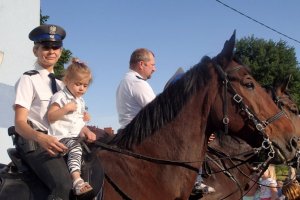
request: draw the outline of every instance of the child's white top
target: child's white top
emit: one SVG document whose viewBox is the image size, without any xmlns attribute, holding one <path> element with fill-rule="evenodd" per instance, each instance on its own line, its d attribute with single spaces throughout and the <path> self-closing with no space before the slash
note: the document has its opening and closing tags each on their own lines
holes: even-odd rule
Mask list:
<svg viewBox="0 0 300 200">
<path fill-rule="evenodd" d="M 83 118 L 85 110 L 85 103 L 83 98 L 81 97 L 77 98 L 72 95 L 67 88 L 68 87 L 64 87 L 64 89 L 56 93 L 51 97 L 50 104 L 57 103 L 61 108 L 68 103 L 72 101 L 75 101 L 77 105 L 77 110 L 73 112 L 71 112 L 65 115 L 62 119 L 58 120 L 51 124 L 50 123 L 49 134 L 54 136 L 59 140 L 63 138 L 70 137 L 78 137 L 81 130 L 85 125 Z"/>
</svg>

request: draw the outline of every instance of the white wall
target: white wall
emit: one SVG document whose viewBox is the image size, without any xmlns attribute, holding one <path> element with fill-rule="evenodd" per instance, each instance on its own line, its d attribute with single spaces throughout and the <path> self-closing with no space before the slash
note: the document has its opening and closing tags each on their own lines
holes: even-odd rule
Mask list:
<svg viewBox="0 0 300 200">
<path fill-rule="evenodd" d="M 40 0 L 0 0 L 0 51 L 4 52 L 3 60 L 0 64 L 0 163 L 7 163 L 10 161 L 6 152 L 7 148 L 12 146 L 11 138 L 7 134 L 7 128 L 13 124 L 13 118 L 14 114 L 12 108 L 14 96 L 14 84 L 23 72 L 31 69 L 35 61 L 35 58 L 32 52 L 33 43 L 28 38 L 29 32 L 40 23 Z"/>
</svg>

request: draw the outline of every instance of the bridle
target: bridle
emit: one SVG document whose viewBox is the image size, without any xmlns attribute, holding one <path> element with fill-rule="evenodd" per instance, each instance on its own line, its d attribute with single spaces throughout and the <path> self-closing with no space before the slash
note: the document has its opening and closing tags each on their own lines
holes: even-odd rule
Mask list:
<svg viewBox="0 0 300 200">
<path fill-rule="evenodd" d="M 290 92 L 284 91 L 283 94 L 285 94 L 281 96 L 277 96 L 276 93 L 275 89 L 271 86 L 267 85 L 269 86 L 263 86 L 267 89 L 266 90 L 270 92 L 272 96 L 272 98 L 275 103 L 281 110 L 285 108 L 284 107 L 285 103 L 284 103 L 286 99 L 290 101 L 294 102 L 294 100 L 289 93 Z M 295 108 L 294 110 L 289 108 L 288 110 L 296 115 L 299 115 L 299 111 L 296 104 L 294 104 L 294 108 Z"/>
<path fill-rule="evenodd" d="M 222 200 L 227 198 L 231 196 L 237 192 L 240 191 L 242 198 L 244 194 L 240 184 L 235 177 L 231 174 L 229 170 L 235 168 L 239 170 L 239 172 L 249 179 L 256 183 L 259 181 L 257 181 L 261 176 L 263 172 L 264 172 L 268 165 L 267 161 L 258 166 L 253 168 L 248 166 L 253 171 L 254 171 L 258 172 L 258 176 L 257 180 L 254 180 L 242 171 L 239 167 L 240 166 L 248 163 L 249 159 L 249 158 L 248 158 L 244 160 L 238 160 L 239 162 L 238 164 L 234 163 L 234 160 L 236 160 L 235 156 L 229 156 L 227 155 L 223 152 L 215 149 L 211 147 L 208 147 L 208 151 L 213 155 L 218 157 L 218 160 L 214 159 L 213 159 L 208 155 L 206 155 L 207 159 L 211 162 L 215 164 L 220 170 L 212 173 L 213 172 L 205 173 L 208 174 L 213 174 L 222 172 L 234 182 L 235 182 L 238 188 L 234 191 L 222 198 Z M 267 90 L 271 92 L 272 98 L 275 104 L 276 104 L 283 112 L 285 103 L 284 102 L 285 99 L 289 99 L 293 101 L 289 95 L 281 97 L 282 96 L 277 96 L 273 87 L 268 86 L 264 86 Z M 226 157 L 226 159 L 230 160 L 233 165 L 232 167 L 227 167 L 225 163 L 222 159 L 222 158 Z M 298 167 L 299 165 L 300 155 L 299 150 L 298 150 L 297 154 L 296 154 Z M 295 113 L 296 116 L 299 113 L 298 108 L 296 111 L 290 109 L 291 112 Z M 250 160 L 254 155 L 259 153 L 257 150 L 250 158 Z M 265 149 L 264 143 L 263 143 L 261 148 Z M 270 160 L 271 157 L 273 156 L 269 155 L 268 154 Z M 219 160 L 221 162 L 216 162 Z"/>
<path fill-rule="evenodd" d="M 251 120 L 255 126 L 256 130 L 262 135 L 263 139 L 261 146 L 264 150 L 268 150 L 268 158 L 265 163 L 267 164 L 270 160 L 274 158 L 275 154 L 274 146 L 273 145 L 265 131 L 265 128 L 270 124 L 282 117 L 285 113 L 284 110 L 281 110 L 276 114 L 268 119 L 264 121 L 260 120 L 249 108 L 243 101 L 243 97 L 240 96 L 232 85 L 230 81 L 229 82 L 228 74 L 235 72 L 241 69 L 243 67 L 240 65 L 236 66 L 232 69 L 229 70 L 225 72 L 221 67 L 220 65 L 216 63 L 215 66 L 222 79 L 223 86 L 224 100 L 223 115 L 223 119 L 222 121 L 224 125 L 224 133 L 228 135 L 228 130 L 229 120 L 227 112 L 227 105 L 228 107 L 227 100 L 227 93 L 229 92 L 233 95 L 232 99 L 247 116 L 249 120 Z"/>
<path fill-rule="evenodd" d="M 269 90 L 271 92 L 273 100 L 280 109 L 283 110 L 284 108 L 285 103 L 284 103 L 286 99 L 290 100 L 290 101 L 294 102 L 294 101 L 288 92 L 284 91 L 285 96 L 277 96 L 275 91 L 273 87 L 269 86 L 266 86 L 267 90 Z M 293 163 L 296 163 L 297 165 L 297 167 L 295 168 L 299 169 L 300 167 L 300 149 L 298 149 L 295 156 L 296 160 L 297 161 L 293 161 L 288 165 L 293 165 Z M 294 113 L 298 118 L 299 114 L 299 111 L 296 105 L 295 105 L 294 109 L 288 108 L 288 110 L 292 113 Z M 300 141 L 300 137 L 298 137 L 297 139 L 298 143 Z"/>
<path fill-rule="evenodd" d="M 220 77 L 221 77 L 224 88 L 224 105 L 223 110 L 224 116 L 222 121 L 224 125 L 225 133 L 228 133 L 229 118 L 227 114 L 227 91 L 232 93 L 234 102 L 238 105 L 240 109 L 246 113 L 248 117 L 253 123 L 255 125 L 256 129 L 263 137 L 263 141 L 260 149 L 269 150 L 268 155 L 268 159 L 263 163 L 262 168 L 266 167 L 272 158 L 274 158 L 275 154 L 274 148 L 268 136 L 265 131 L 265 128 L 285 114 L 283 110 L 279 112 L 270 118 L 262 122 L 249 108 L 243 101 L 243 97 L 238 94 L 232 85 L 228 78 L 227 74 L 237 71 L 243 67 L 241 65 L 235 66 L 231 71 L 224 72 L 220 65 L 214 64 Z M 100 147 L 101 149 L 130 156 L 135 158 L 140 159 L 154 163 L 160 164 L 180 166 L 198 173 L 199 169 L 192 166 L 190 164 L 203 161 L 176 161 L 161 159 L 143 155 L 133 152 L 129 150 L 122 149 L 114 146 L 108 145 L 99 141 L 95 141 L 95 145 Z M 105 175 L 106 179 L 120 196 L 124 199 L 128 200 L 132 199 L 106 174 Z M 254 152 L 258 152 L 255 149 Z"/>
</svg>

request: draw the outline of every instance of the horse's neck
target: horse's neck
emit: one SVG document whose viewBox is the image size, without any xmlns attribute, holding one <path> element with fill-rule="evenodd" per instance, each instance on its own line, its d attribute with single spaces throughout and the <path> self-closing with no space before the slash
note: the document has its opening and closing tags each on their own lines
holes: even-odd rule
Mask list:
<svg viewBox="0 0 300 200">
<path fill-rule="evenodd" d="M 245 176 L 250 176 L 252 172 L 251 168 L 246 164 L 241 165 L 236 168 L 231 168 L 235 165 L 239 165 L 240 161 L 236 161 L 229 159 L 225 159 L 209 152 L 208 151 L 208 156 L 212 156 L 211 157 L 216 160 L 212 162 L 208 162 L 212 174 L 205 179 L 205 183 L 208 185 L 213 185 L 216 190 L 216 192 L 206 196 L 202 199 L 208 200 L 213 199 L 223 199 L 226 195 L 233 194 L 226 199 L 240 199 L 241 195 L 238 184 L 243 190 L 249 181 L 249 179 Z M 208 145 L 220 151 L 229 156 L 235 156 L 238 152 L 250 150 L 250 146 L 245 143 L 240 143 L 237 141 L 226 138 L 222 141 L 222 145 L 220 145 L 219 141 L 214 141 Z M 219 172 L 224 170 L 227 174 L 227 172 L 231 174 L 235 179 L 230 178 L 229 176 L 224 173 Z M 223 186 L 226 185 L 226 187 Z"/>
<path fill-rule="evenodd" d="M 176 116 L 171 121 L 164 124 L 152 133 L 142 140 L 140 144 L 133 145 L 131 149 L 134 153 L 163 160 L 176 161 L 178 162 L 189 161 L 191 166 L 197 170 L 190 170 L 183 167 L 145 161 L 142 159 L 138 159 L 108 152 L 100 152 L 100 156 L 105 170 L 110 177 L 114 180 L 118 180 L 118 185 L 129 194 L 136 194 L 135 199 L 142 199 L 148 196 L 165 196 L 159 199 L 173 199 L 180 190 L 185 197 L 192 187 L 196 178 L 197 173 L 206 152 L 206 138 L 205 134 L 207 127 L 210 110 L 217 92 L 217 81 L 215 76 L 209 84 L 205 85 L 190 96 Z M 149 184 L 147 186 L 145 179 Z M 166 180 L 167 184 L 163 184 Z M 135 191 L 139 191 L 138 195 Z M 145 191 L 143 187 L 147 188 Z"/>
<path fill-rule="evenodd" d="M 135 147 L 135 150 L 144 153 L 150 152 L 155 155 L 162 156 L 167 156 L 171 159 L 188 159 L 192 160 L 204 158 L 205 150 L 204 151 L 206 138 L 205 134 L 207 126 L 210 106 L 208 101 L 211 90 L 211 88 L 207 88 L 200 91 L 189 99 L 191 100 L 187 102 L 174 120 L 167 124 L 150 137 L 145 140 L 142 144 Z M 205 104 L 207 106 L 202 106 Z M 201 158 L 199 157 L 201 154 Z"/>
<path fill-rule="evenodd" d="M 209 146 L 210 146 L 230 156 L 236 155 L 237 153 L 244 149 L 245 149 L 245 151 L 250 149 L 250 146 L 247 144 L 242 140 L 238 138 L 232 138 L 231 136 L 227 135 L 223 136 L 220 136 L 220 139 L 217 139 L 212 142 Z"/>
<path fill-rule="evenodd" d="M 216 141 L 212 142 L 209 146 L 216 149 L 220 152 L 224 154 L 220 156 L 220 155 L 216 156 L 216 154 L 208 152 L 208 155 L 212 156 L 217 159 L 216 162 L 218 162 L 220 166 L 221 165 L 225 164 L 227 167 L 231 167 L 235 165 L 239 166 L 246 158 L 243 157 L 243 153 L 248 152 L 253 148 L 243 141 L 239 139 L 238 140 L 234 139 L 227 138 L 222 141 L 222 145 L 221 146 L 220 141 Z M 249 175 L 253 172 L 252 171 L 248 163 L 242 164 L 242 166 L 244 173 Z M 239 172 L 240 174 L 239 170 L 233 170 L 232 173 L 237 175 Z M 224 159 L 224 158 L 221 156 L 226 156 L 229 157 Z M 235 162 L 235 158 L 239 160 Z M 220 168 L 217 166 L 215 166 L 215 168 Z M 240 152 L 241 156 L 238 155 Z"/>
</svg>

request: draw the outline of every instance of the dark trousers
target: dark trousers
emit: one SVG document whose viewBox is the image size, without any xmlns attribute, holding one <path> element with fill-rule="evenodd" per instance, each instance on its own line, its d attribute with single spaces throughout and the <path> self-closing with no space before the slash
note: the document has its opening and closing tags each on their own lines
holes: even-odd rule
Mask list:
<svg viewBox="0 0 300 200">
<path fill-rule="evenodd" d="M 52 157 L 44 150 L 37 145 L 37 149 L 33 151 L 28 152 L 24 152 L 22 149 L 18 148 L 22 158 L 30 167 L 40 179 L 48 188 L 51 192 L 49 196 L 52 197 L 48 199 L 57 199 L 70 200 L 70 194 L 72 187 L 72 182 L 69 171 L 68 172 L 67 166 L 63 157 Z"/>
</svg>

